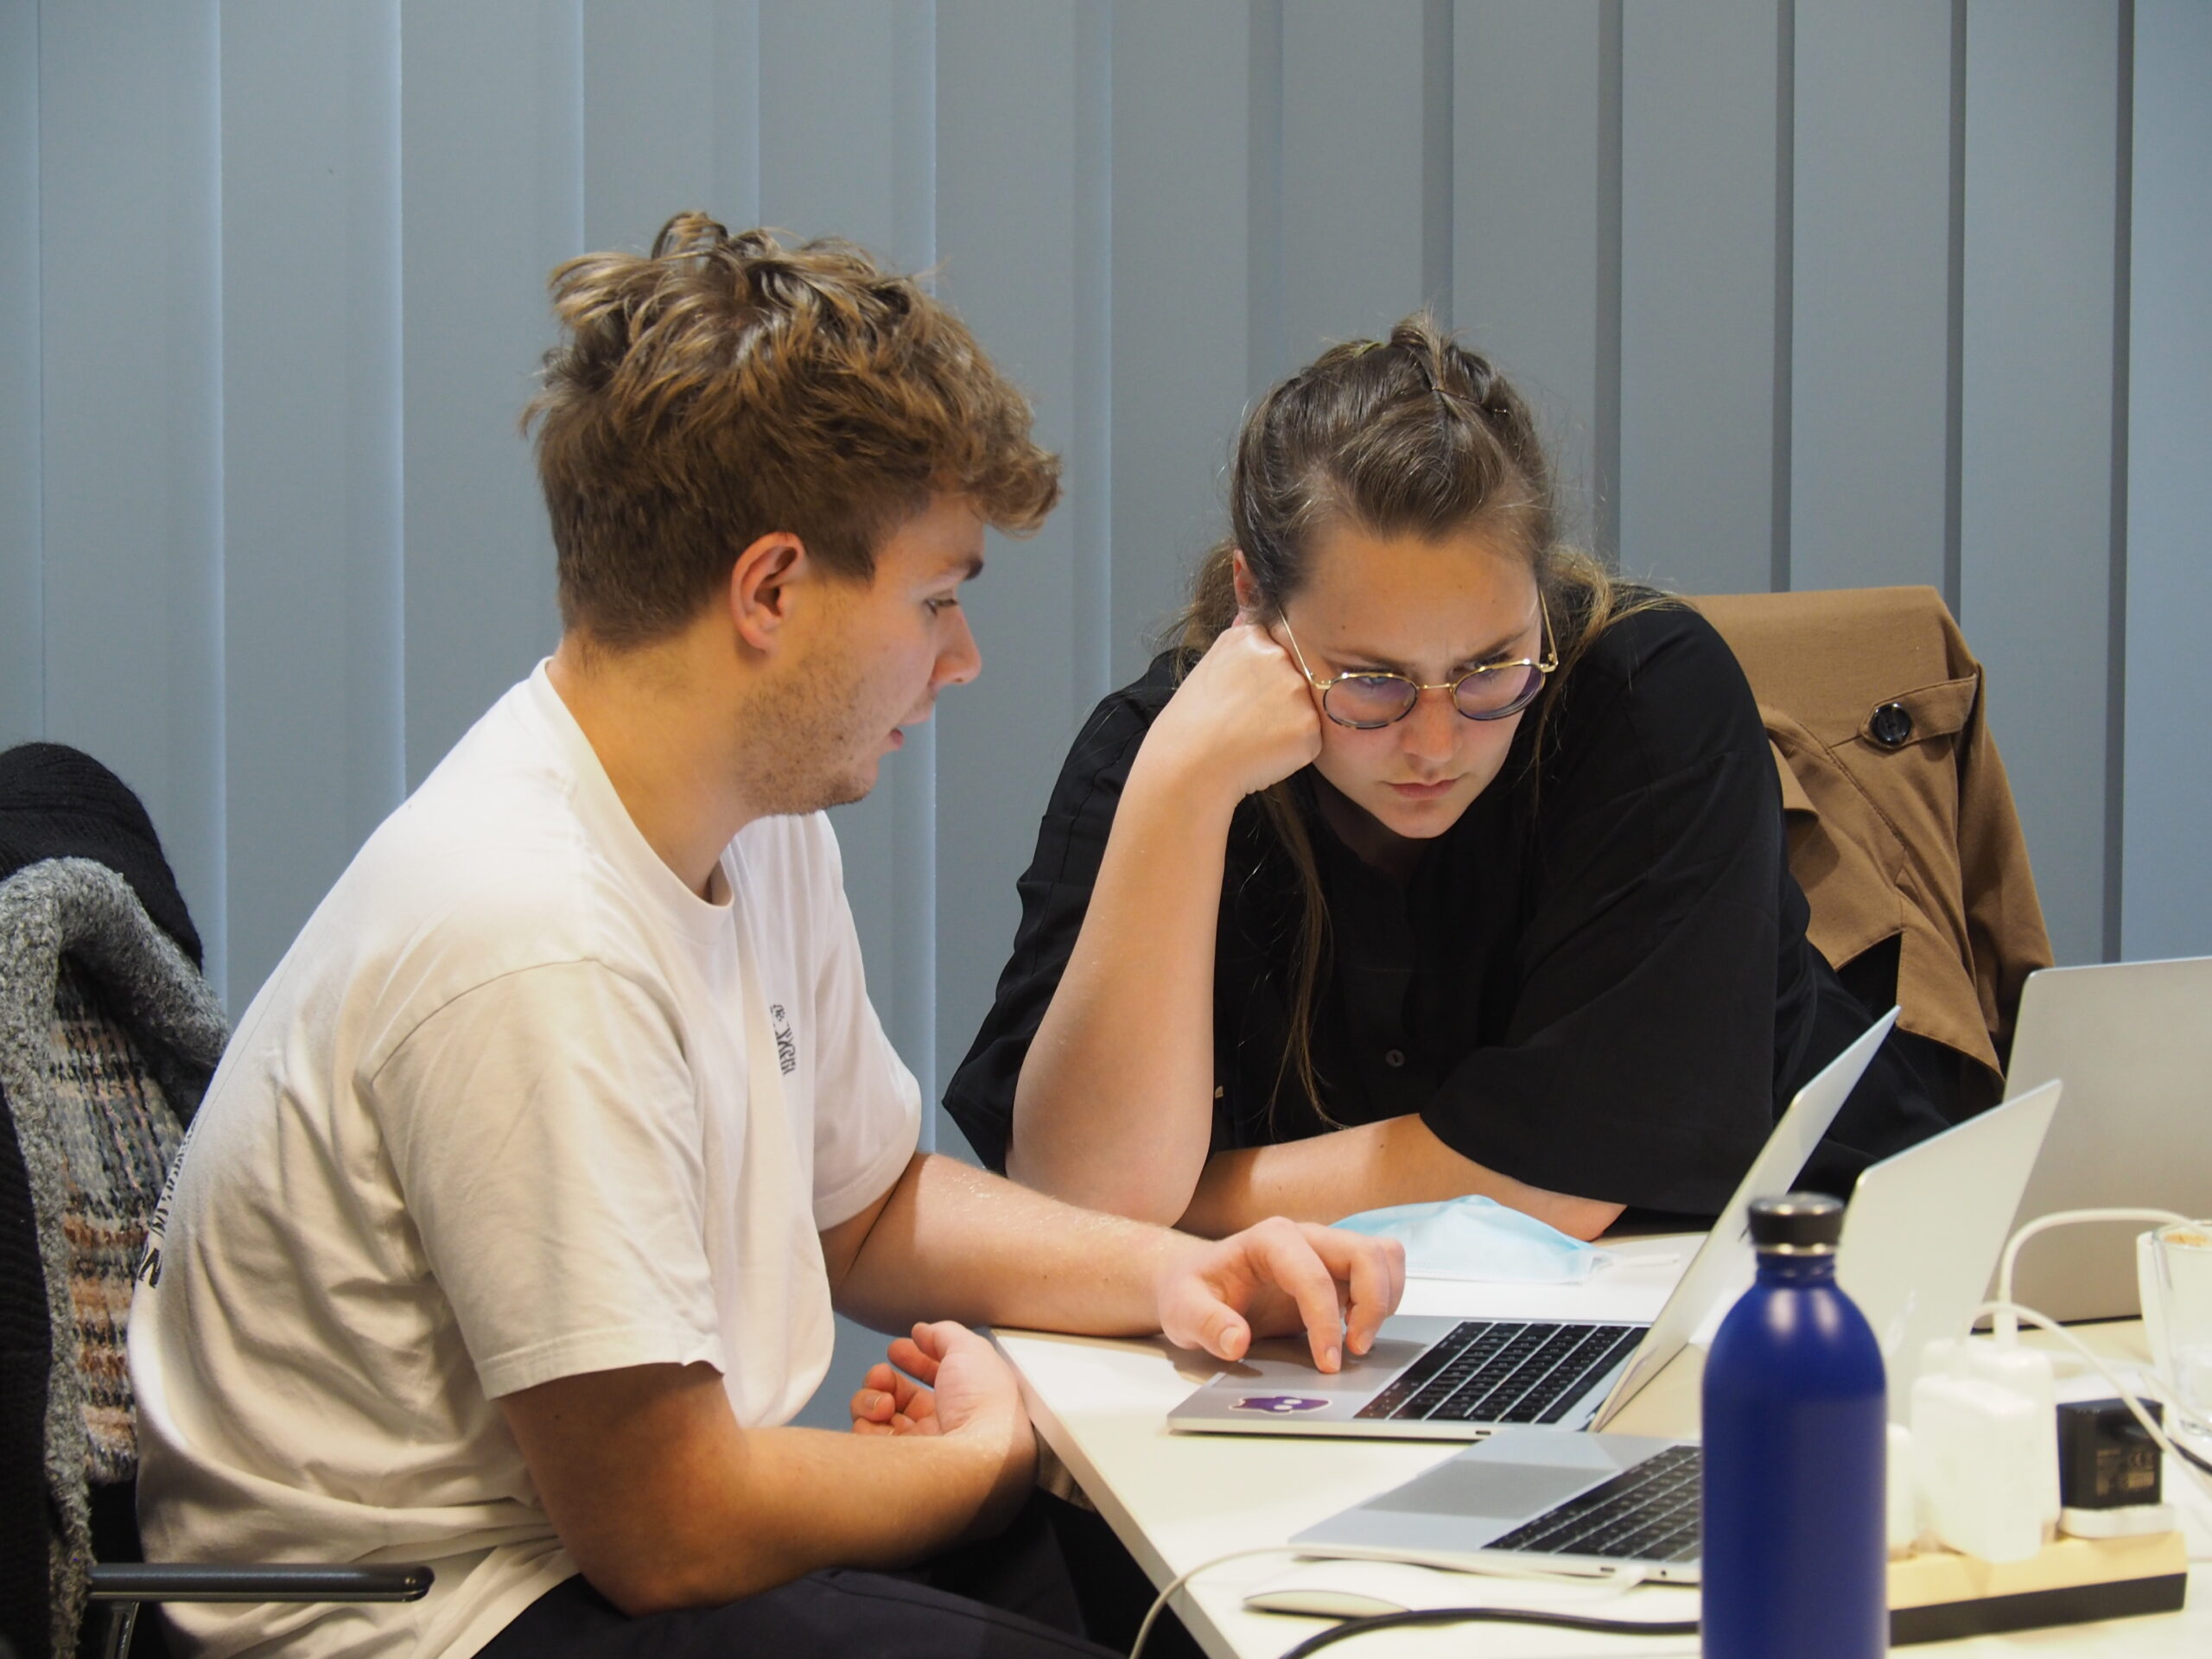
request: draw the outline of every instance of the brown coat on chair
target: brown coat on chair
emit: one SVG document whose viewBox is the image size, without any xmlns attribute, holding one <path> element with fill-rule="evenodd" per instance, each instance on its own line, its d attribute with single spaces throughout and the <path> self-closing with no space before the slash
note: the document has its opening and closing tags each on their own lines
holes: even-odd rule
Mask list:
<svg viewBox="0 0 2212 1659">
<path fill-rule="evenodd" d="M 1986 1101 L 1998 1098 L 2022 985 L 2030 972 L 2052 963 L 2052 953 L 2004 766 L 1986 726 L 1982 672 L 1939 594 L 1928 587 L 1700 597 L 1691 601 L 1729 642 L 1750 680 L 1777 761 L 1789 829 L 1791 867 L 1811 906 L 1810 940 L 1838 968 L 1887 939 L 1897 938 L 1900 1026 L 1952 1048 L 1986 1074 Z"/>
</svg>

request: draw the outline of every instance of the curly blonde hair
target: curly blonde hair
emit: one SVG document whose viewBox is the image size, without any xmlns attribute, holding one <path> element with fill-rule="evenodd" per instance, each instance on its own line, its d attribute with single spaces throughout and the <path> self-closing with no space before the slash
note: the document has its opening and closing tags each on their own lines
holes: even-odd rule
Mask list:
<svg viewBox="0 0 2212 1659">
<path fill-rule="evenodd" d="M 963 496 L 995 527 L 1018 535 L 1034 530 L 1058 499 L 1058 459 L 1032 442 L 1029 404 L 992 365 L 966 327 L 910 277 L 887 272 L 859 247 L 830 238 L 789 247 L 766 229 L 732 234 L 706 215 L 687 212 L 668 220 L 647 256 L 597 252 L 564 263 L 549 282 L 563 340 L 544 357 L 542 390 L 525 410 L 554 534 L 562 621 L 598 645 L 620 649 L 664 638 L 695 618 L 747 545 L 771 531 L 798 535 L 815 561 L 841 577 L 869 581 L 881 540 L 938 493 Z"/>
</svg>

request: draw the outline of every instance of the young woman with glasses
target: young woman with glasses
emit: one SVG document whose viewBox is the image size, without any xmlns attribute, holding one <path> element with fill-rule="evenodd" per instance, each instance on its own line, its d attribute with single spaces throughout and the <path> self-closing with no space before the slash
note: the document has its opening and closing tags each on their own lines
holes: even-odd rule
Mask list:
<svg viewBox="0 0 2212 1659">
<path fill-rule="evenodd" d="M 1488 362 L 1414 317 L 1382 341 L 1341 345 L 1266 395 L 1249 417 L 1232 465 L 1232 538 L 1206 560 L 1177 645 L 1093 713 L 1067 759 L 1020 888 L 1024 913 L 995 1005 L 945 1101 L 985 1162 L 1075 1202 L 1219 1234 L 1272 1213 L 1325 1220 L 1382 1205 L 1484 1193 L 1586 1238 L 1631 1208 L 1693 1215 L 1718 1211 L 1792 1093 L 1878 1013 L 1849 992 L 1805 939 L 1806 902 L 1789 871 L 1776 767 L 1749 689 L 1727 647 L 1694 611 L 1626 582 L 1556 538 L 1551 473 L 1526 405 Z M 1945 1126 L 1943 1089 L 1891 1055 L 1847 1105 L 1810 1177 L 1841 1188 L 1866 1162 Z"/>
</svg>

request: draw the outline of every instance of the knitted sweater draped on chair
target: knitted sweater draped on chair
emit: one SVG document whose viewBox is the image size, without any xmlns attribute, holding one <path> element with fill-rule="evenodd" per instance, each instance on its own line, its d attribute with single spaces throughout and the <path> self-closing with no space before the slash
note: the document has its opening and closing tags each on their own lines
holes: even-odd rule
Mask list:
<svg viewBox="0 0 2212 1659">
<path fill-rule="evenodd" d="M 198 944 L 143 811 L 121 783 L 86 757 L 41 744 L 38 775 L 50 783 L 58 770 L 84 786 L 73 804 L 34 791 L 33 850 L 48 855 L 80 843 L 93 857 L 45 856 L 22 863 L 25 792 L 0 792 L 0 1633 L 24 1655 L 73 1651 L 92 1554 L 91 1489 L 133 1479 L 137 1461 L 124 1344 L 129 1302 L 150 1211 L 228 1034 L 223 1009 L 174 934 Z M 0 757 L 0 774 L 17 782 L 23 749 Z M 168 931 L 148 910 L 167 912 Z"/>
</svg>

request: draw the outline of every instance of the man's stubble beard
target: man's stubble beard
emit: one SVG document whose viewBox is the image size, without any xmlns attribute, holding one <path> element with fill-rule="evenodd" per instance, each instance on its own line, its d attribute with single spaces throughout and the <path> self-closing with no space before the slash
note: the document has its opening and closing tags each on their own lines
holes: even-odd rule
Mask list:
<svg viewBox="0 0 2212 1659">
<path fill-rule="evenodd" d="M 743 792 L 763 816 L 803 815 L 860 801 L 870 792 L 876 780 L 877 763 L 867 724 L 862 673 L 857 662 L 821 652 L 795 665 L 782 683 L 762 689 L 740 712 L 736 747 L 744 772 Z"/>
</svg>

